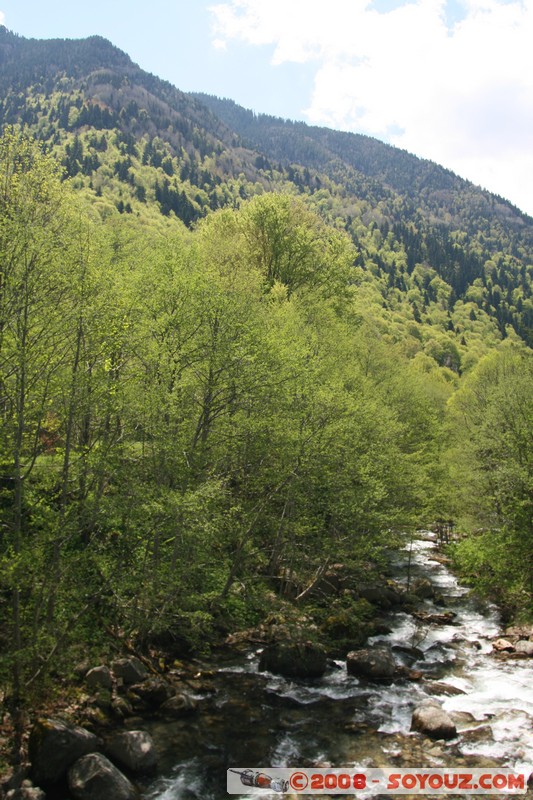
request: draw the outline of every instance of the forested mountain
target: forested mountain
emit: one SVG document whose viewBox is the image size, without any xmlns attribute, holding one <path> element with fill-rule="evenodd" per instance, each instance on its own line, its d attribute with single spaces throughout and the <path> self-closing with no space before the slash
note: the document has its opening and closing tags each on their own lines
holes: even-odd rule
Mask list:
<svg viewBox="0 0 533 800">
<path fill-rule="evenodd" d="M 359 582 L 381 579 L 388 552 L 416 525 L 451 518 L 468 537 L 456 549 L 464 570 L 513 614 L 531 614 L 533 457 L 531 436 L 533 368 L 531 359 L 533 221 L 505 202 L 433 165 L 371 139 L 253 115 L 226 101 L 189 96 L 141 69 L 100 36 L 80 41 L 23 39 L 2 28 L 0 34 L 0 499 L 2 525 L 0 543 L 0 680 L 17 703 L 60 668 L 68 673 L 83 644 L 99 653 L 118 641 L 197 653 L 226 632 L 257 623 L 270 607 L 286 614 L 288 598 L 296 598 L 333 652 L 362 634 L 373 609 L 355 592 L 324 600 L 311 590 L 332 564 L 339 564 Z"/>
<path fill-rule="evenodd" d="M 431 286 L 435 273 L 451 287 L 450 312 L 456 299 L 471 301 L 496 321 L 502 336 L 509 324 L 527 341 L 532 342 L 531 255 L 533 247 L 533 220 L 509 203 L 462 180 L 444 168 L 370 138 L 253 114 L 230 101 L 199 95 L 187 95 L 139 68 L 122 52 L 97 35 L 85 40 L 27 40 L 2 29 L 0 33 L 0 123 L 23 123 L 43 141 L 64 149 L 63 162 L 68 174 L 112 200 L 120 211 L 139 210 L 139 203 L 155 199 L 163 215 L 174 214 L 189 226 L 215 208 L 235 205 L 264 191 L 285 190 L 305 195 L 324 218 L 347 229 L 359 249 L 361 264 L 371 262 L 390 288 L 405 293 L 424 285 L 413 301 L 414 315 L 423 314 L 436 298 Z M 423 278 L 412 275 L 422 264 Z"/>
<path fill-rule="evenodd" d="M 452 287 L 459 298 L 477 278 L 489 289 L 485 268 L 486 260 L 495 260 L 499 270 L 496 283 L 514 287 L 517 267 L 530 263 L 533 244 L 533 220 L 506 201 L 477 187 L 438 165 L 366 136 L 341 132 L 257 114 L 237 106 L 233 101 L 195 94 L 234 130 L 238 132 L 247 146 L 258 150 L 268 158 L 287 165 L 297 164 L 320 171 L 345 188 L 353 196 L 367 201 L 379 214 L 375 220 L 383 234 L 392 233 L 405 252 L 409 272 L 416 263 L 429 262 Z M 514 319 L 498 302 L 497 312 L 502 325 Z M 357 242 L 357 231 L 350 214 L 344 213 L 348 227 Z M 532 318 L 528 315 L 522 324 L 523 332 L 530 337 Z"/>
</svg>

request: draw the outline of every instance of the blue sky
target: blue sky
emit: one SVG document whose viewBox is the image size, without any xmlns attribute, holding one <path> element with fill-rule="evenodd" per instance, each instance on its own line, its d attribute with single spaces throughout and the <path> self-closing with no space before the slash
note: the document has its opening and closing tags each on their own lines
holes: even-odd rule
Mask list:
<svg viewBox="0 0 533 800">
<path fill-rule="evenodd" d="M 224 51 L 213 46 L 215 17 L 209 8 L 218 4 L 209 0 L 153 0 L 149 3 L 132 0 L 93 0 L 89 3 L 68 3 L 64 0 L 0 0 L 0 13 L 4 13 L 4 24 L 10 29 L 26 37 L 45 38 L 65 37 L 78 38 L 97 33 L 111 40 L 143 68 L 171 82 L 183 91 L 201 91 L 233 99 L 246 107 L 288 118 L 302 118 L 302 110 L 309 101 L 313 86 L 313 71 L 290 63 L 273 68 L 270 61 L 273 48 L 268 45 L 256 47 L 237 40 Z"/>
<path fill-rule="evenodd" d="M 371 135 L 434 161 L 503 196 L 533 216 L 533 0 L 299 0 L 153 0 L 149 4 L 135 0 L 94 0 L 84 5 L 58 0 L 0 0 L 0 21 L 22 36 L 43 38 L 103 35 L 126 52 L 142 67 L 187 91 L 202 91 L 231 98 L 243 106 L 271 114 Z"/>
</svg>

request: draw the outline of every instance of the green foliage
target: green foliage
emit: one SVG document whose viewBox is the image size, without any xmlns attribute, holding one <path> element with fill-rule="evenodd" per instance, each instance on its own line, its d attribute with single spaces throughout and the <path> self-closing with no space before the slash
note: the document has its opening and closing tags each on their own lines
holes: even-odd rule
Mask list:
<svg viewBox="0 0 533 800">
<path fill-rule="evenodd" d="M 239 211 L 222 211 L 209 217 L 192 235 L 179 232 L 163 237 L 131 221 L 107 220 L 76 209 L 74 193 L 34 144 L 9 132 L 2 141 L 3 162 L 14 174 L 2 210 L 3 247 L 13 271 L 4 273 L 2 368 L 5 479 L 14 478 L 13 490 L 7 482 L 2 499 L 10 531 L 4 542 L 4 590 L 15 594 L 9 625 L 16 634 L 7 658 L 18 693 L 47 671 L 48 659 L 61 660 L 80 636 L 96 645 L 106 628 L 119 629 L 143 642 L 173 639 L 184 649 L 205 648 L 216 630 L 256 621 L 265 589 L 261 575 L 275 576 L 298 564 L 302 575 L 310 574 L 326 555 L 358 561 L 387 544 L 387 530 L 411 525 L 426 471 L 433 419 L 415 373 L 401 375 L 396 358 L 380 347 L 379 358 L 364 357 L 374 335 L 359 323 L 352 246 L 345 235 L 331 230 L 300 202 L 286 196 L 267 196 L 250 201 Z M 25 345 L 13 338 L 22 320 Z M 27 237 L 26 214 L 33 220 L 32 237 Z"/>
<path fill-rule="evenodd" d="M 533 359 L 530 351 L 521 344 L 507 343 L 480 361 L 450 402 L 449 421 L 451 432 L 451 446 L 447 455 L 457 514 L 461 516 L 466 529 L 473 532 L 472 538 L 460 544 L 457 555 L 469 574 L 477 575 L 475 580 L 484 589 L 497 593 L 512 608 L 528 607 L 533 587 L 533 436 Z"/>
<path fill-rule="evenodd" d="M 24 124 L 42 144 L 9 127 L 0 142 L 0 452 L 2 680 L 18 698 L 78 654 L 81 641 L 94 651 L 105 647 L 107 632 L 203 653 L 216 634 L 256 623 L 288 576 L 304 587 L 332 558 L 360 571 L 401 540 L 401 532 L 446 512 L 474 534 L 457 548 L 463 568 L 515 609 L 526 607 L 531 587 L 531 353 L 524 344 L 531 324 L 531 223 L 524 215 L 440 169 L 367 139 L 261 118 L 208 101 L 261 152 L 238 146 L 236 136 L 202 104 L 139 69 L 103 39 L 47 43 L 24 40 L 1 29 L 0 121 Z M 365 632 L 366 610 L 345 598 L 334 604 L 331 636 L 352 638 Z"/>
<path fill-rule="evenodd" d="M 322 608 L 319 617 L 321 621 L 320 629 L 330 648 L 337 650 L 340 656 L 344 657 L 350 650 L 364 645 L 371 629 L 369 624 L 375 612 L 374 608 L 364 599 L 354 599 L 349 593 L 329 603 L 326 613 Z"/>
<path fill-rule="evenodd" d="M 477 591 L 499 603 L 507 619 L 522 618 L 530 620 L 533 614 L 531 579 L 530 570 L 524 562 L 524 557 L 531 558 L 530 548 L 524 554 L 524 543 L 520 533 L 506 529 L 493 529 L 477 531 L 455 545 L 452 552 L 456 565 Z"/>
</svg>

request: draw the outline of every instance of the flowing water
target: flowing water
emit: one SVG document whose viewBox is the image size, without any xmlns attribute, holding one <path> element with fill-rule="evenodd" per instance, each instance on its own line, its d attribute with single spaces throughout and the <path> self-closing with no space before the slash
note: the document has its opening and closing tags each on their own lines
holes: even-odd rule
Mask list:
<svg viewBox="0 0 533 800">
<path fill-rule="evenodd" d="M 533 686 L 531 660 L 501 660 L 494 657 L 491 642 L 500 630 L 497 610 L 474 599 L 437 558 L 435 536 L 428 531 L 397 558 L 394 567 L 398 582 L 424 577 L 430 580 L 444 599 L 445 609 L 428 600 L 421 602 L 421 609 L 433 614 L 452 610 L 456 616 L 450 624 L 425 623 L 404 612 L 389 615 L 391 633 L 369 640 L 386 642 L 393 650 L 397 662 L 423 674 L 421 681 L 398 680 L 388 684 L 373 683 L 348 675 L 343 661 L 332 662 L 326 675 L 320 680 L 293 680 L 258 671 L 258 652 L 250 652 L 237 662 L 219 666 L 214 681 L 207 687 L 199 685 L 200 711 L 192 717 L 174 722 L 156 722 L 149 727 L 160 753 L 161 777 L 145 790 L 147 800 L 222 800 L 226 795 L 226 769 L 230 767 L 310 767 L 315 766 L 374 767 L 503 766 L 529 772 L 533 763 Z M 412 709 L 423 699 L 436 698 L 454 717 L 459 734 L 455 741 L 434 743 L 410 731 Z M 265 793 L 264 798 L 280 797 Z"/>
</svg>

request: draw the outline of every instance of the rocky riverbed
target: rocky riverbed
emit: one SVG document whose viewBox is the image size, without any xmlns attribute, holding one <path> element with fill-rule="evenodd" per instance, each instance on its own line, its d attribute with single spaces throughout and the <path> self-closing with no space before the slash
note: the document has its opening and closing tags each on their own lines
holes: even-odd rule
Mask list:
<svg viewBox="0 0 533 800">
<path fill-rule="evenodd" d="M 280 667 L 263 653 L 270 648 L 257 643 L 218 671 L 210 686 L 201 688 L 198 700 L 207 710 L 189 723 L 177 722 L 170 727 L 156 723 L 150 728 L 161 754 L 162 776 L 147 787 L 149 800 L 192 800 L 199 797 L 217 800 L 225 796 L 225 770 L 232 766 L 266 767 L 270 766 L 451 767 L 490 767 L 505 766 L 531 773 L 533 761 L 533 688 L 530 653 L 533 630 L 524 627 L 501 630 L 497 610 L 475 599 L 451 574 L 432 534 L 426 532 L 394 563 L 394 592 L 410 596 L 409 606 L 390 597 L 381 632 L 343 659 L 328 660 L 324 674 L 313 678 L 273 672 Z M 313 668 L 318 661 L 310 650 Z"/>
<path fill-rule="evenodd" d="M 226 796 L 227 767 L 311 766 L 382 767 L 509 767 L 530 773 L 533 762 L 533 629 L 516 627 L 501 631 L 496 609 L 478 602 L 452 576 L 432 534 L 426 532 L 394 563 L 394 579 L 385 586 L 364 587 L 384 616 L 373 637 L 340 658 L 332 658 L 314 634 L 307 640 L 302 626 L 295 641 L 276 619 L 258 629 L 231 637 L 215 661 L 173 665 L 163 673 L 131 656 L 106 665 L 80 665 L 80 675 L 87 697 L 81 730 L 61 721 L 41 720 L 34 727 L 30 741 L 31 770 L 5 787 L 8 800 L 43 800 L 80 800 L 129 800 L 140 796 L 149 800 L 218 800 Z"/>
</svg>

